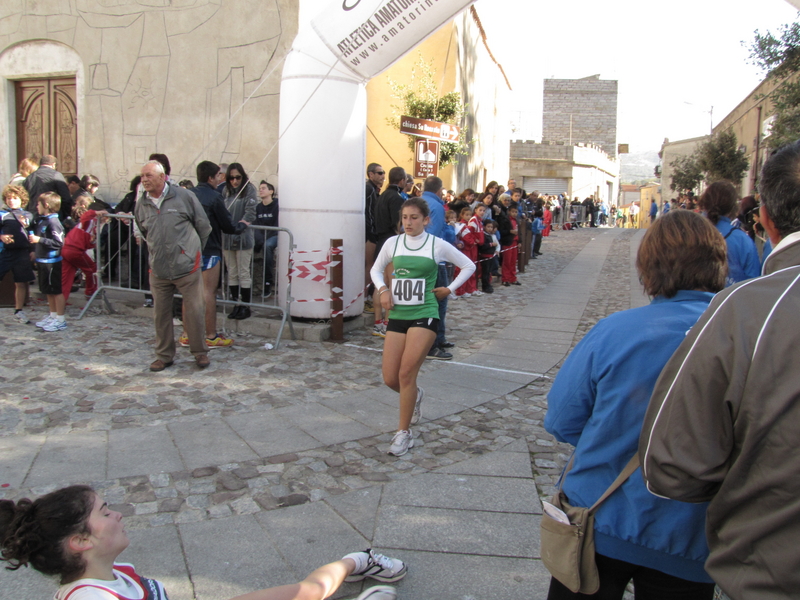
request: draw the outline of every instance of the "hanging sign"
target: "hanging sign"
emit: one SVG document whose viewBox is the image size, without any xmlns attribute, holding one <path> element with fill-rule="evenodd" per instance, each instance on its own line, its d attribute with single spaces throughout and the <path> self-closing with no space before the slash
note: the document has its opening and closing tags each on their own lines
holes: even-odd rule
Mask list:
<svg viewBox="0 0 800 600">
<path fill-rule="evenodd" d="M 390 67 L 393 63 L 475 1 L 473 0 L 328 0 L 328 5 L 312 22 L 312 27 L 325 44 L 343 64 L 366 81 Z"/>
<path fill-rule="evenodd" d="M 460 129 L 456 126 L 430 120 L 406 116 L 402 116 L 400 120 L 400 133 L 431 139 L 435 139 L 450 142 L 458 142 L 460 133 Z"/>
<path fill-rule="evenodd" d="M 415 142 L 415 148 L 414 177 L 423 179 L 429 176 L 438 176 L 439 154 L 440 142 L 434 140 L 420 139 Z"/>
</svg>

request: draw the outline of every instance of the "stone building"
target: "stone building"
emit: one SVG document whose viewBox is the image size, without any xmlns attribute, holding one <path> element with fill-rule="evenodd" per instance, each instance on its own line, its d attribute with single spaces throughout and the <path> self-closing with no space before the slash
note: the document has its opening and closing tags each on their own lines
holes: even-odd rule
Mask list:
<svg viewBox="0 0 800 600">
<path fill-rule="evenodd" d="M 671 165 L 679 156 L 689 156 L 693 154 L 701 144 L 709 139 L 708 135 L 698 137 L 670 142 L 669 138 L 665 138 L 658 156 L 661 158 L 661 175 L 660 180 L 663 196 L 667 201 L 678 197 L 680 191 L 674 191 L 671 189 L 673 169 Z"/>
<path fill-rule="evenodd" d="M 598 74 L 580 79 L 544 79 L 543 127 L 543 143 L 553 142 L 571 145 L 580 143 L 598 145 L 610 158 L 617 158 L 617 124 L 618 82 L 614 80 L 601 80 Z"/>
<path fill-rule="evenodd" d="M 0 5 L 0 138 L 0 182 L 8 181 L 23 156 L 54 153 L 64 174 L 91 173 L 100 179 L 102 196 L 111 202 L 119 200 L 151 152 L 168 154 L 175 179 L 195 178 L 195 165 L 204 158 L 218 162 L 241 162 L 252 179 L 279 183 L 278 125 L 281 77 L 286 57 L 297 34 L 300 0 L 211 0 L 173 1 L 117 0 L 40 1 L 4 0 Z M 491 102 L 499 92 L 495 85 L 472 86 L 471 72 L 498 70 L 495 65 L 485 66 L 489 58 L 472 17 L 464 13 L 443 28 L 432 45 L 420 47 L 438 59 L 450 52 L 448 80 L 442 90 L 459 89 L 470 104 L 468 119 L 472 124 L 472 135 L 478 140 L 493 140 L 480 149 L 485 156 L 507 157 L 506 126 L 499 129 L 503 114 L 489 119 Z M 391 110 L 387 103 L 369 101 L 370 121 L 382 122 Z M 464 161 L 464 179 L 483 171 L 481 156 Z M 309 185 L 313 180 L 313 165 L 309 166 Z"/>
<path fill-rule="evenodd" d="M 511 177 L 515 178 L 518 185 L 528 192 L 535 191 L 545 194 L 563 194 L 569 198 L 578 197 L 582 200 L 590 195 L 611 205 L 615 203 L 619 178 L 619 164 L 617 160 L 610 157 L 600 148 L 596 146 L 580 144 L 574 146 L 551 143 L 536 143 L 528 141 L 512 141 L 510 151 L 510 165 Z"/>
</svg>

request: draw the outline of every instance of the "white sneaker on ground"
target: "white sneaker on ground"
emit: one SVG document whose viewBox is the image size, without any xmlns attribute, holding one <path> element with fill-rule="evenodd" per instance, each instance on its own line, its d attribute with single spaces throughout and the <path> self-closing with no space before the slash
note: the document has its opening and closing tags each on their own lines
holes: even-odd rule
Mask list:
<svg viewBox="0 0 800 600">
<path fill-rule="evenodd" d="M 14 314 L 14 319 L 20 323 L 21 324 L 26 324 L 30 323 L 30 322 L 26 314 L 22 309 Z"/>
<path fill-rule="evenodd" d="M 58 321 L 58 319 L 54 319 L 48 324 L 41 328 L 46 332 L 51 332 L 62 331 L 67 328 L 67 324 L 65 320 Z"/>
<path fill-rule="evenodd" d="M 421 405 L 424 398 L 424 389 L 418 386 L 417 389 L 417 397 L 414 409 L 410 423 L 414 425 L 418 423 L 421 417 Z"/>
<path fill-rule="evenodd" d="M 463 294 L 462 293 L 461 297 L 466 298 L 468 298 L 472 296 L 472 294 L 467 292 Z"/>
<path fill-rule="evenodd" d="M 479 290 L 477 290 L 471 294 L 474 296 L 481 296 L 485 294 Z"/>
<path fill-rule="evenodd" d="M 398 430 L 394 436 L 388 453 L 397 456 L 403 456 L 408 450 L 414 446 L 413 436 L 410 430 Z"/>
<path fill-rule="evenodd" d="M 45 318 L 35 323 L 35 327 L 43 328 L 48 325 L 53 321 L 56 320 L 48 314 Z"/>
<path fill-rule="evenodd" d="M 391 586 L 373 586 L 363 591 L 355 600 L 395 600 L 397 597 L 397 593 L 395 588 Z"/>
<path fill-rule="evenodd" d="M 393 582 L 397 581 L 405 576 L 407 572 L 407 567 L 401 560 L 388 557 L 375 552 L 371 548 L 364 551 L 347 554 L 343 559 L 352 559 L 356 564 L 356 568 L 350 575 L 345 578 L 346 582 L 360 581 L 368 577 L 383 582 Z"/>
</svg>

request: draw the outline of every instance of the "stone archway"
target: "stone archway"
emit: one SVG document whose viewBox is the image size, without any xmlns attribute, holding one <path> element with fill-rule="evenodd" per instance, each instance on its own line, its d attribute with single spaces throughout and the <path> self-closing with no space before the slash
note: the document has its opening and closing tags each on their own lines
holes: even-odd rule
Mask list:
<svg viewBox="0 0 800 600">
<path fill-rule="evenodd" d="M 83 61 L 74 49 L 62 43 L 49 40 L 34 40 L 20 43 L 5 49 L 0 55 L 0 115 L 0 154 L 0 182 L 6 182 L 16 170 L 21 151 L 25 153 L 25 141 L 18 149 L 18 138 L 25 138 L 22 131 L 18 137 L 18 112 L 24 108 L 25 95 L 19 92 L 30 87 L 32 81 L 37 80 L 52 100 L 41 107 L 50 111 L 54 118 L 52 124 L 43 116 L 43 122 L 48 124 L 46 147 L 42 146 L 45 153 L 54 153 L 60 162 L 59 166 L 68 173 L 77 172 L 83 152 L 82 121 L 84 98 L 84 70 Z M 72 107 L 65 104 L 64 99 L 71 101 Z M 68 138 L 64 136 L 74 136 L 74 143 Z M 64 159 L 58 154 L 65 154 Z M 27 82 L 20 85 L 16 82 Z"/>
</svg>

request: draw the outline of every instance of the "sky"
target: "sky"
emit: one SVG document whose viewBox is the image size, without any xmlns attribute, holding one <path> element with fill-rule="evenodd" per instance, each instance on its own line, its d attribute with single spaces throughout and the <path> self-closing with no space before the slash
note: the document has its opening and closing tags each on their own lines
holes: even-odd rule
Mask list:
<svg viewBox="0 0 800 600">
<path fill-rule="evenodd" d="M 512 138 L 541 140 L 542 82 L 544 78 L 575 79 L 600 74 L 601 79 L 618 79 L 618 143 L 629 143 L 631 152 L 659 151 L 665 137 L 673 141 L 709 134 L 711 116 L 715 126 L 759 84 L 764 74 L 747 60 L 755 30 L 777 32 L 779 26 L 797 19 L 797 10 L 785 0 L 675 0 L 656 2 L 649 0 L 572 0 L 550 1 L 528 0 L 479 0 L 475 5 L 486 32 L 489 47 L 505 71 L 513 89 L 509 104 L 511 120 L 521 127 Z"/>
</svg>

